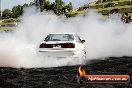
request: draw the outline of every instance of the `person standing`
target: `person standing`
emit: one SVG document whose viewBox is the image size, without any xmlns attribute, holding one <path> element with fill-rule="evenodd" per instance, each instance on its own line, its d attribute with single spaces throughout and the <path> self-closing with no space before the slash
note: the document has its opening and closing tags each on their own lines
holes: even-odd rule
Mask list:
<svg viewBox="0 0 132 88">
<path fill-rule="evenodd" d="M 128 13 L 124 13 L 126 14 L 122 15 L 122 21 L 126 23 L 129 23 L 129 20 L 130 16 L 129 18 Z"/>
</svg>

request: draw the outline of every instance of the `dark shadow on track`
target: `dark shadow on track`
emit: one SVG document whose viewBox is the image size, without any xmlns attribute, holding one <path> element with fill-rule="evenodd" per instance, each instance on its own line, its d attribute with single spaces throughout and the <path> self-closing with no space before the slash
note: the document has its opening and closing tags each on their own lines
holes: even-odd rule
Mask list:
<svg viewBox="0 0 132 88">
<path fill-rule="evenodd" d="M 78 84 L 76 78 L 78 66 L 63 66 L 65 67 L 47 68 L 32 68 L 28 69 L 22 68 L 1 67 L 0 70 L 0 87 L 5 88 L 43 88 L 132 88 L 132 82 L 130 81 L 129 83 L 123 84 L 84 84 L 82 85 Z M 87 65 L 84 66 L 85 69 L 87 74 L 125 74 L 130 75 L 131 79 L 132 77 L 132 57 L 123 57 L 119 58 L 115 57 L 113 57 L 103 60 L 94 60 L 90 61 Z"/>
</svg>

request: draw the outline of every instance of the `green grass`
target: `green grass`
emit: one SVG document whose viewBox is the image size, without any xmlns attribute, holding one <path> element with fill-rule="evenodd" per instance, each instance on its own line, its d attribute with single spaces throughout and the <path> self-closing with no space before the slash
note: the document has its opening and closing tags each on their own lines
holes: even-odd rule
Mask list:
<svg viewBox="0 0 132 88">
<path fill-rule="evenodd" d="M 128 8 L 132 8 L 132 5 L 126 5 L 122 6 L 118 6 L 107 8 L 102 8 L 94 9 L 90 9 L 90 10 L 95 11 L 102 11 L 106 10 L 119 9 Z M 75 14 L 78 13 L 76 14 L 80 13 L 84 13 L 89 11 L 89 9 L 88 10 L 84 10 L 80 11 L 71 12 L 68 14 Z"/>
<path fill-rule="evenodd" d="M 95 10 L 99 11 L 106 10 L 117 9 L 130 8 L 132 7 L 132 5 L 126 5 L 122 6 L 117 6 L 108 8 L 104 8 L 92 9 Z"/>
<path fill-rule="evenodd" d="M 95 11 L 108 11 L 114 9 L 124 9 L 122 8 L 126 9 L 124 8 L 128 9 L 126 8 L 132 8 L 132 5 L 125 5 L 121 6 L 117 6 L 104 8 L 90 9 L 90 10 Z M 70 14 L 75 14 L 84 13 L 89 11 L 89 9 L 88 10 L 76 11 L 72 10 L 74 11 L 67 13 Z M 86 5 L 93 6 L 101 5 L 105 5 L 109 3 L 111 2 L 101 3 L 96 4 L 96 2 L 94 2 Z M 114 3 L 117 4 L 121 2 L 130 1 L 128 0 L 115 0 L 114 2 L 114 0 L 110 3 Z"/>
<path fill-rule="evenodd" d="M 10 19 L 4 19 L 0 20 L 0 30 L 11 30 L 15 29 L 15 26 L 11 27 L 8 27 L 9 24 L 16 24 L 17 19 L 13 18 L 8 18 Z M 9 21 L 9 22 L 8 23 L 8 21 Z M 4 26 L 3 27 L 3 25 L 4 25 Z"/>
<path fill-rule="evenodd" d="M 0 30 L 14 30 L 16 28 L 14 27 L 0 27 Z"/>
<path fill-rule="evenodd" d="M 88 4 L 91 6 L 102 5 L 110 3 L 111 2 L 108 2 L 96 4 L 95 2 Z M 117 3 L 126 1 L 130 1 L 128 0 L 120 0 L 118 1 L 112 1 L 111 3 Z"/>
<path fill-rule="evenodd" d="M 0 25 L 4 25 L 11 24 L 16 24 L 16 22 L 11 22 L 9 23 L 0 23 Z"/>
<path fill-rule="evenodd" d="M 132 15 L 132 13 L 128 13 L 128 15 Z"/>
<path fill-rule="evenodd" d="M 17 21 L 17 19 L 15 18 L 11 18 L 7 19 L 2 19 L 2 21 L 6 21 L 11 20 Z"/>
</svg>

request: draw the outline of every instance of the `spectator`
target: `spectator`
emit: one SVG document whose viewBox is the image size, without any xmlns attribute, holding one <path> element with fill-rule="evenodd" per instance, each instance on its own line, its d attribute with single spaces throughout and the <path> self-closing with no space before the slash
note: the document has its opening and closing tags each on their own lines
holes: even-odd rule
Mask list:
<svg viewBox="0 0 132 88">
<path fill-rule="evenodd" d="M 122 21 L 126 23 L 129 23 L 131 18 L 132 17 L 128 16 L 128 13 L 124 13 L 126 14 L 122 15 Z"/>
</svg>

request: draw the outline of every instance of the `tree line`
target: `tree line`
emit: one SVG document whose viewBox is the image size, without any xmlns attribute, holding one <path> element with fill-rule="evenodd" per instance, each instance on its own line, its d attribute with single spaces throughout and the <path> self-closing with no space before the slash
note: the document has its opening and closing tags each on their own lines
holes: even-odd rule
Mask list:
<svg viewBox="0 0 132 88">
<path fill-rule="evenodd" d="M 23 13 L 23 9 L 26 7 L 36 6 L 40 11 L 40 12 L 47 11 L 52 11 L 57 15 L 61 15 L 66 13 L 72 10 L 73 8 L 72 3 L 70 2 L 66 4 L 67 3 L 65 3 L 61 0 L 56 0 L 53 2 L 48 1 L 50 0 L 34 0 L 34 2 L 32 2 L 29 4 L 19 5 L 15 6 L 14 5 L 12 9 L 5 9 L 2 13 L 2 18 L 16 18 L 20 17 Z M 0 14 L 1 16 L 1 12 Z"/>
<path fill-rule="evenodd" d="M 40 8 L 41 13 L 43 11 L 53 10 L 52 11 L 57 15 L 59 15 L 64 14 L 72 10 L 73 8 L 72 3 L 70 2 L 66 4 L 61 0 L 55 0 L 55 2 L 51 3 L 47 0 L 36 0 L 35 2 L 37 7 Z"/>
</svg>

